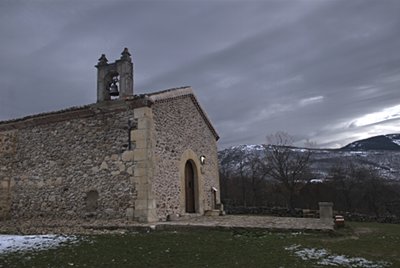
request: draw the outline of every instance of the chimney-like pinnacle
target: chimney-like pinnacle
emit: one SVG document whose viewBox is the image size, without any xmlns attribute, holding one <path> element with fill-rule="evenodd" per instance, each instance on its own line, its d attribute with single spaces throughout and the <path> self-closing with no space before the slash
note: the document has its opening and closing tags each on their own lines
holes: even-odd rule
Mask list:
<svg viewBox="0 0 400 268">
<path fill-rule="evenodd" d="M 107 65 L 108 60 L 105 55 L 106 54 L 102 54 L 100 58 L 99 57 L 97 66 L 102 66 Z"/>
<path fill-rule="evenodd" d="M 130 58 L 131 55 L 128 50 L 129 49 L 125 47 L 122 53 L 121 54 L 121 60 L 131 60 L 131 56 Z"/>
</svg>

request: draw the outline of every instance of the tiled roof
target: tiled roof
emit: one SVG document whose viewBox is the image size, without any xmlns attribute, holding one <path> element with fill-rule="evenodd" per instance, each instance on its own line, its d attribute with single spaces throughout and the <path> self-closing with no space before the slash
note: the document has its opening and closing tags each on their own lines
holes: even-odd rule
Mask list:
<svg viewBox="0 0 400 268">
<path fill-rule="evenodd" d="M 137 95 L 121 100 L 108 101 L 86 105 L 85 106 L 73 107 L 57 111 L 42 113 L 5 121 L 0 121 L 0 131 L 9 130 L 42 124 L 64 121 L 79 118 L 89 117 L 95 115 L 98 110 L 102 110 L 113 111 L 146 106 L 150 106 L 154 103 L 159 102 L 163 102 L 184 97 L 190 97 L 209 128 L 217 140 L 220 139 L 218 135 L 207 115 L 200 105 L 191 87 L 179 87 L 146 94 Z"/>
</svg>

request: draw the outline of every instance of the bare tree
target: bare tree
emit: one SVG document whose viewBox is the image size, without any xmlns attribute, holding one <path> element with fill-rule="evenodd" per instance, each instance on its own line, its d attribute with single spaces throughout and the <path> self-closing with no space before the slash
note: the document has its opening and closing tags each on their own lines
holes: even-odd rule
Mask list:
<svg viewBox="0 0 400 268">
<path fill-rule="evenodd" d="M 329 172 L 332 180 L 334 184 L 335 188 L 338 192 L 339 196 L 341 195 L 343 197 L 342 201 L 344 204 L 344 209 L 347 211 L 353 211 L 353 199 L 354 189 L 357 188 L 358 183 L 357 178 L 358 168 L 351 160 L 347 159 L 345 160 L 340 160 L 334 164 L 331 168 Z"/>
<path fill-rule="evenodd" d="M 247 177 L 245 173 L 246 164 L 242 153 L 240 147 L 235 147 L 237 148 L 232 148 L 232 151 L 224 157 L 221 161 L 220 173 L 221 177 L 221 195 L 223 191 L 225 193 L 221 196 L 224 198 L 224 201 L 237 205 L 239 203 L 244 206 L 248 205 L 246 201 L 247 197 L 246 193 L 247 189 L 246 185 L 247 183 Z"/>
<path fill-rule="evenodd" d="M 247 182 L 247 178 L 245 170 L 246 168 L 246 164 L 245 160 L 242 159 L 238 164 L 238 175 L 240 179 L 241 183 L 242 197 L 243 206 L 246 207 L 247 205 L 247 186 L 246 188 Z"/>
<path fill-rule="evenodd" d="M 248 156 L 247 159 L 246 164 L 248 168 L 248 173 L 250 188 L 251 186 L 253 206 L 257 206 L 258 204 L 262 184 L 265 180 L 267 168 L 262 160 L 259 155 L 255 154 Z"/>
<path fill-rule="evenodd" d="M 280 182 L 287 202 L 287 205 L 290 210 L 294 210 L 294 197 L 304 185 L 306 180 L 311 178 L 309 170 L 311 151 L 306 149 L 300 149 L 292 147 L 294 140 L 292 136 L 285 132 L 277 132 L 274 134 L 267 136 L 268 145 L 265 145 L 266 155 L 266 165 L 267 167 L 266 172 L 274 179 Z"/>
<path fill-rule="evenodd" d="M 317 142 L 309 139 L 305 139 L 307 140 L 304 143 L 304 147 L 310 149 L 314 149 L 318 147 L 318 146 Z"/>
<path fill-rule="evenodd" d="M 245 207 L 247 206 L 247 190 L 248 192 L 247 186 L 248 182 L 247 169 L 247 162 L 246 157 L 242 152 L 240 147 L 236 147 L 238 148 L 234 148 L 231 157 L 238 160 L 234 162 L 236 166 L 235 169 L 235 173 L 231 175 L 233 175 L 237 180 L 239 180 L 241 186 L 240 188 L 242 205 Z"/>
</svg>

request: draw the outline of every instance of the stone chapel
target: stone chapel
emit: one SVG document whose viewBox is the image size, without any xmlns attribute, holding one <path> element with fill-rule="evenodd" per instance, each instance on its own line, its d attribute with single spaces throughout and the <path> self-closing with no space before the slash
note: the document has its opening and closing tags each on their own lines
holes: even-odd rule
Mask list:
<svg viewBox="0 0 400 268">
<path fill-rule="evenodd" d="M 191 87 L 176 88 L 142 95 L 134 95 L 133 63 L 129 51 L 125 47 L 120 58 L 111 64 L 103 53 L 97 64 L 97 103 L 53 112 L 34 115 L 18 119 L 0 122 L 0 219 L 29 219 L 40 218 L 73 220 L 98 219 L 126 219 L 144 222 L 164 221 L 170 217 L 211 214 L 216 212 L 220 207 L 219 180 L 217 150 L 218 135 L 205 112 L 201 107 Z"/>
</svg>

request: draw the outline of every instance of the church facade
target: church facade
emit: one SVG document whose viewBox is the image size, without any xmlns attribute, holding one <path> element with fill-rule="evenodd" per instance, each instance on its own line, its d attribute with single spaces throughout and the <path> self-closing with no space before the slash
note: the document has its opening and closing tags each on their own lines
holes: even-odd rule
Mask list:
<svg viewBox="0 0 400 268">
<path fill-rule="evenodd" d="M 126 219 L 146 222 L 165 221 L 168 217 L 180 215 L 200 215 L 217 211 L 220 207 L 219 182 L 217 148 L 218 135 L 190 87 L 177 88 L 143 95 L 133 95 L 133 66 L 130 53 L 126 48 L 122 53 L 121 58 L 111 64 L 103 54 L 96 66 L 98 71 L 97 92 L 97 103 L 55 112 L 34 115 L 19 119 L 0 122 L 0 219 L 23 219 L 40 218 L 73 220 L 78 219 Z"/>
</svg>

